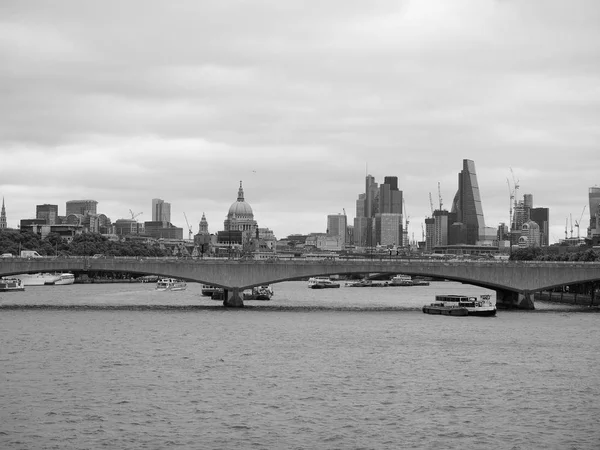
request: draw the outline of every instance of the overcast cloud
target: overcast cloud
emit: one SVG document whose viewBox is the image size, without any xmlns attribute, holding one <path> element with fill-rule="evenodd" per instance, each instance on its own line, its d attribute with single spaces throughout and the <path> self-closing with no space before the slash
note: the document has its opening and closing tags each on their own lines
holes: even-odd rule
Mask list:
<svg viewBox="0 0 600 450">
<path fill-rule="evenodd" d="M 184 211 L 195 233 L 204 211 L 212 233 L 221 230 L 229 207 L 236 199 L 240 179 L 259 226 L 271 228 L 279 239 L 291 233 L 325 232 L 327 215 L 346 211 L 351 223 L 367 169 L 380 182 L 388 175 L 398 176 L 410 221 L 410 236 L 420 240 L 422 222 L 430 212 L 429 191 L 437 204 L 437 187 L 440 182 L 444 205 L 450 208 L 463 158 L 475 161 L 487 226 L 508 222 L 510 167 L 520 181 L 519 195 L 533 193 L 534 206 L 550 207 L 551 243 L 565 236 L 565 219 L 580 220 L 589 187 L 600 184 L 600 1 L 562 0 L 275 1 L 24 1 L 0 2 L 0 195 L 5 198 L 9 226 L 16 227 L 20 219 L 35 217 L 35 204 L 52 203 L 64 214 L 66 200 L 89 198 L 99 201 L 98 210 L 114 220 L 142 212 L 138 219 L 151 220 L 151 199 L 158 197 L 172 204 L 172 223 L 185 228 Z M 588 226 L 589 211 L 581 222 Z"/>
</svg>

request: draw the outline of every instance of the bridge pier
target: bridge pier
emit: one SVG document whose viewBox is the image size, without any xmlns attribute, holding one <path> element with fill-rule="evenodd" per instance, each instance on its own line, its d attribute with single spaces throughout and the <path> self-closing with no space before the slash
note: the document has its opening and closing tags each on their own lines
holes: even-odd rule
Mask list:
<svg viewBox="0 0 600 450">
<path fill-rule="evenodd" d="M 534 292 L 519 292 L 504 290 L 496 290 L 496 304 L 499 309 L 518 309 L 533 310 L 535 309 L 534 300 Z"/>
<path fill-rule="evenodd" d="M 244 307 L 243 301 L 239 288 L 233 288 L 232 290 L 226 289 L 224 291 L 224 297 L 223 306 L 227 307 L 231 307 L 240 308 Z"/>
</svg>

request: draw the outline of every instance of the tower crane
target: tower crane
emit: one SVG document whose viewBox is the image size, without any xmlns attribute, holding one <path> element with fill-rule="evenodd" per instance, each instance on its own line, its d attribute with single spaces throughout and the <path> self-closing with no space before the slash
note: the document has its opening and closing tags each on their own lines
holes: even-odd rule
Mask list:
<svg viewBox="0 0 600 450">
<path fill-rule="evenodd" d="M 132 221 L 133 220 L 140 215 L 144 213 L 143 212 L 135 213 L 130 209 L 129 210 L 131 217 Z"/>
<path fill-rule="evenodd" d="M 429 192 L 429 197 L 431 212 L 433 216 L 434 213 L 434 208 L 432 198 L 431 192 Z"/>
<path fill-rule="evenodd" d="M 512 231 L 512 222 L 513 210 L 514 194 L 514 190 L 511 189 L 510 182 L 508 178 L 506 180 L 508 185 L 509 193 L 509 226 Z"/>
<path fill-rule="evenodd" d="M 587 205 L 584 205 L 579 221 L 576 220 L 575 222 L 575 226 L 577 229 L 577 237 L 579 240 L 580 236 L 580 227 L 581 221 L 583 218 L 584 213 Z"/>
<path fill-rule="evenodd" d="M 191 240 L 192 238 L 193 232 L 191 226 L 190 226 L 186 215 L 184 211 L 184 218 L 185 218 L 188 229 L 189 235 L 188 234 L 188 239 Z"/>
<path fill-rule="evenodd" d="M 571 224 L 570 233 L 570 238 L 573 238 L 573 227 L 572 214 L 570 214 L 570 226 Z"/>
<path fill-rule="evenodd" d="M 442 200 L 441 191 L 440 182 L 438 182 L 438 189 L 439 205 L 439 209 L 442 210 L 443 203 Z"/>
<path fill-rule="evenodd" d="M 403 237 L 402 241 L 403 245 L 407 245 L 408 247 L 408 226 L 410 222 L 409 220 L 410 218 L 407 213 L 404 198 L 402 199 L 403 211 L 403 212 L 406 217 L 405 222 L 405 226 L 403 230 Z"/>
<path fill-rule="evenodd" d="M 509 167 L 513 180 L 513 185 L 514 189 L 513 190 L 513 194 L 512 198 L 514 199 L 514 206 L 516 210 L 517 202 L 517 195 L 519 187 L 519 180 L 517 180 L 514 174 L 512 167 Z M 511 224 L 511 228 L 513 228 L 512 223 Z"/>
</svg>

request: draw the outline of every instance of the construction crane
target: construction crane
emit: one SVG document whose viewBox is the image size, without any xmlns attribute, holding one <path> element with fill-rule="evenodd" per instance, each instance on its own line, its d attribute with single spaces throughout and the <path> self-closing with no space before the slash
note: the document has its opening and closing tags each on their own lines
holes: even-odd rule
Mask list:
<svg viewBox="0 0 600 450">
<path fill-rule="evenodd" d="M 193 232 L 191 226 L 190 226 L 186 215 L 184 211 L 184 215 L 188 229 L 189 234 L 188 239 L 191 240 L 192 238 Z"/>
<path fill-rule="evenodd" d="M 507 177 L 507 181 L 509 192 L 509 226 L 512 231 L 512 220 L 513 212 L 514 194 L 514 190 L 512 189 L 511 188 L 509 179 Z"/>
<path fill-rule="evenodd" d="M 442 200 L 441 191 L 440 182 L 438 182 L 438 189 L 439 205 L 439 209 L 441 212 L 443 204 Z"/>
<path fill-rule="evenodd" d="M 434 208 L 432 198 L 431 192 L 429 192 L 429 197 L 431 212 L 433 216 L 434 213 Z"/>
<path fill-rule="evenodd" d="M 343 212 L 343 215 L 346 216 L 346 213 L 345 208 L 342 208 Z"/>
<path fill-rule="evenodd" d="M 571 224 L 570 233 L 570 238 L 573 238 L 573 227 L 572 214 L 570 214 L 570 226 Z"/>
<path fill-rule="evenodd" d="M 567 216 L 565 224 L 565 240 L 569 239 L 568 238 L 568 220 L 569 220 Z"/>
<path fill-rule="evenodd" d="M 587 206 L 585 204 L 581 214 L 580 219 L 575 221 L 575 226 L 577 229 L 577 237 L 579 241 L 580 235 L 580 225 L 583 218 L 584 213 Z"/>
<path fill-rule="evenodd" d="M 135 218 L 142 214 L 143 214 L 143 212 L 135 213 L 130 209 L 129 210 L 131 216 L 131 220 L 135 220 Z"/>
<path fill-rule="evenodd" d="M 513 180 L 513 193 L 512 197 L 514 200 L 514 207 L 516 211 L 517 203 L 517 195 L 519 187 L 519 180 L 517 180 L 514 174 L 512 167 L 509 167 Z M 511 224 L 511 230 L 513 227 L 511 222 Z"/>
<path fill-rule="evenodd" d="M 405 226 L 403 230 L 402 245 L 403 243 L 404 246 L 405 242 L 408 247 L 408 226 L 410 222 L 409 220 L 410 218 L 406 212 L 406 208 L 404 198 L 402 199 L 403 209 L 403 213 L 404 213 L 406 217 L 405 222 Z"/>
</svg>

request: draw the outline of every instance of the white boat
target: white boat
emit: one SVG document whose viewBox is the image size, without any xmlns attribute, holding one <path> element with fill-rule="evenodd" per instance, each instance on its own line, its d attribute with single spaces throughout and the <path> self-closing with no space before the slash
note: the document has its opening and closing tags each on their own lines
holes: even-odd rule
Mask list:
<svg viewBox="0 0 600 450">
<path fill-rule="evenodd" d="M 5 292 L 24 291 L 25 289 L 23 282 L 17 278 L 10 278 L 0 278 L 0 292 Z"/>
<path fill-rule="evenodd" d="M 71 273 L 59 273 L 61 274 L 57 274 L 58 278 L 54 283 L 54 285 L 69 285 L 74 284 L 75 278 L 75 276 Z"/>
<path fill-rule="evenodd" d="M 390 285 L 395 286 L 413 286 L 414 284 L 413 280 L 412 280 L 411 276 L 407 275 L 399 274 L 390 279 Z"/>
<path fill-rule="evenodd" d="M 308 287 L 312 289 L 337 288 L 340 288 L 340 284 L 326 277 L 311 277 L 308 281 Z"/>
<path fill-rule="evenodd" d="M 184 281 L 173 278 L 162 278 L 157 282 L 156 291 L 178 291 L 185 290 L 188 284 Z"/>
<path fill-rule="evenodd" d="M 496 306 L 491 300 L 491 295 L 480 295 L 478 299 L 476 296 L 455 295 L 436 295 L 435 302 L 428 305 L 424 305 L 422 309 L 425 314 L 435 314 L 465 316 L 494 316 L 496 313 Z"/>
<path fill-rule="evenodd" d="M 260 285 L 262 286 L 257 286 L 253 288 L 249 294 L 244 294 L 244 300 L 270 300 L 274 293 L 273 288 L 269 285 Z"/>
<path fill-rule="evenodd" d="M 45 273 L 35 273 L 33 274 L 22 274 L 14 275 L 14 278 L 17 278 L 21 280 L 25 286 L 30 286 L 53 285 L 57 281 L 59 277 L 55 274 Z"/>
<path fill-rule="evenodd" d="M 374 286 L 372 280 L 368 279 L 365 279 L 367 278 L 355 281 L 346 282 L 345 286 L 350 287 L 370 287 Z"/>
</svg>

